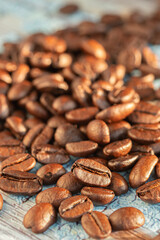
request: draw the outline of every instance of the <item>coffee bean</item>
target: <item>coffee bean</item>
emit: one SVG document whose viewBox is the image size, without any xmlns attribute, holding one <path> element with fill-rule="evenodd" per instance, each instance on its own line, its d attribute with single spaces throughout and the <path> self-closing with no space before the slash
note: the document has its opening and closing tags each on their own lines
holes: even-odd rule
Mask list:
<svg viewBox="0 0 160 240">
<path fill-rule="evenodd" d="M 123 139 L 127 137 L 127 133 L 129 128 L 130 130 L 131 126 L 128 122 L 124 121 L 119 121 L 121 122 L 112 123 L 108 124 L 110 134 L 110 138 L 111 142 Z"/>
<path fill-rule="evenodd" d="M 132 188 L 136 188 L 140 186 L 146 182 L 149 178 L 154 168 L 158 161 L 158 158 L 154 155 L 150 155 L 152 156 L 145 156 L 139 159 L 138 161 L 132 169 L 129 176 L 129 182 Z"/>
<path fill-rule="evenodd" d="M 0 77 L 1 81 L 2 81 L 7 84 L 11 84 L 12 83 L 12 79 L 8 72 L 4 70 L 0 70 Z"/>
<path fill-rule="evenodd" d="M 87 123 L 94 118 L 94 117 L 97 113 L 98 112 L 98 108 L 94 107 L 90 107 L 86 108 L 81 108 L 70 111 L 68 113 L 67 112 L 65 116 L 67 120 L 68 121 L 72 123 L 76 123 L 81 124 Z"/>
<path fill-rule="evenodd" d="M 107 93 L 105 92 L 106 91 L 100 88 L 98 88 L 94 90 L 92 94 L 92 101 L 94 106 L 100 108 L 98 109 L 103 110 L 109 107 L 110 105 L 110 104 L 107 99 Z"/>
<path fill-rule="evenodd" d="M 95 187 L 83 187 L 81 190 L 81 194 L 86 196 L 96 205 L 104 205 L 110 203 L 113 199 L 115 195 L 113 191 L 108 189 L 99 188 Z"/>
<path fill-rule="evenodd" d="M 146 183 L 139 187 L 136 191 L 136 193 L 141 200 L 148 203 L 155 204 L 160 202 L 160 179 L 155 179 L 157 180 L 154 180 L 150 182 Z"/>
<path fill-rule="evenodd" d="M 56 163 L 63 164 L 67 163 L 70 159 L 68 153 L 63 148 L 56 146 L 48 144 L 45 144 L 41 145 L 37 145 L 33 147 L 32 148 L 32 154 L 39 162 L 43 164 L 47 164 Z"/>
<path fill-rule="evenodd" d="M 83 135 L 80 131 L 79 129 L 72 125 L 68 123 L 66 124 L 60 125 L 56 130 L 55 135 L 55 139 L 58 144 L 63 147 L 65 147 L 66 144 L 71 142 L 75 142 L 82 141 L 84 140 L 84 136 Z"/>
<path fill-rule="evenodd" d="M 27 111 L 34 116 L 43 120 L 44 120 L 48 119 L 48 115 L 49 116 L 47 111 L 46 110 L 39 102 L 33 101 L 28 101 L 25 106 L 26 106 Z"/>
<path fill-rule="evenodd" d="M 85 196 L 77 195 L 64 200 L 64 201 L 61 202 L 59 209 L 59 213 L 61 217 L 67 221 L 74 222 L 79 221 L 84 214 L 92 211 L 93 209 L 93 204 L 91 200 L 87 197 Z"/>
<path fill-rule="evenodd" d="M 16 170 L 9 170 L 4 172 L 0 178 L 0 189 L 5 192 L 9 193 L 25 195 L 31 196 L 34 195 L 42 190 L 42 181 L 36 174 L 24 172 Z"/>
<path fill-rule="evenodd" d="M 89 123 L 87 126 L 87 135 L 89 139 L 96 142 L 100 144 L 105 144 L 109 142 L 110 142 L 110 136 L 109 129 L 107 125 L 104 121 L 100 120 L 94 120 L 90 122 Z"/>
<path fill-rule="evenodd" d="M 95 161 L 99 163 L 105 165 L 103 166 L 107 166 L 107 160 L 103 158 L 99 157 L 91 157 L 93 158 L 88 158 Z"/>
<path fill-rule="evenodd" d="M 30 147 L 35 138 L 37 137 L 39 133 L 43 130 L 45 125 L 42 123 L 39 124 L 30 129 L 24 137 L 23 139 L 23 143 L 26 147 Z"/>
<path fill-rule="evenodd" d="M 6 83 L 0 80 L 0 94 L 6 94 L 9 88 L 9 85 Z"/>
<path fill-rule="evenodd" d="M 17 68 L 17 64 L 13 62 L 6 60 L 2 60 L 1 58 L 0 63 L 0 70 L 4 70 L 8 72 L 12 72 L 16 70 Z"/>
<path fill-rule="evenodd" d="M 120 121 L 124 119 L 134 111 L 136 105 L 132 102 L 131 103 L 127 103 L 119 104 L 115 105 L 103 110 L 96 115 L 96 119 L 104 120 L 105 121 L 109 123 L 116 122 Z"/>
<path fill-rule="evenodd" d="M 80 157 L 85 157 L 95 152 L 98 147 L 98 144 L 94 142 L 90 141 L 78 141 L 80 142 L 67 143 L 66 146 L 66 150 L 68 153 L 69 154 L 73 156 Z"/>
<path fill-rule="evenodd" d="M 144 215 L 139 209 L 132 207 L 123 207 L 125 208 L 121 208 L 115 211 L 109 216 L 109 220 L 113 229 L 113 230 L 117 231 L 122 230 L 130 230 L 138 228 L 144 225 L 145 221 L 145 219 Z"/>
<path fill-rule="evenodd" d="M 61 96 L 60 96 L 55 99 L 52 105 L 53 109 L 59 114 L 63 114 L 76 108 L 77 106 L 76 102 L 72 99 L 72 97 L 65 95 Z"/>
<path fill-rule="evenodd" d="M 112 177 L 110 170 L 105 166 L 93 160 L 89 159 L 79 159 L 73 164 L 71 169 L 74 175 L 83 183 L 91 186 L 104 187 L 109 185 L 111 181 L 111 175 Z"/>
<path fill-rule="evenodd" d="M 4 119 L 7 118 L 10 112 L 9 102 L 8 101 L 7 97 L 3 94 L 0 93 L 0 119 Z"/>
<path fill-rule="evenodd" d="M 61 115 L 58 115 L 54 116 L 50 118 L 49 119 L 47 123 L 48 126 L 52 128 L 57 128 L 61 125 L 63 125 L 67 123 L 66 119 L 62 116 Z"/>
<path fill-rule="evenodd" d="M 54 131 L 53 129 L 47 126 L 45 126 L 42 131 L 38 134 L 32 143 L 32 146 L 31 147 L 33 148 L 39 145 L 46 144 L 49 142 L 50 142 L 51 139 L 53 135 Z"/>
<path fill-rule="evenodd" d="M 29 129 L 30 129 L 36 126 L 41 123 L 43 122 L 39 119 L 35 117 L 30 117 L 32 118 L 29 118 L 24 121 L 24 125 Z"/>
<path fill-rule="evenodd" d="M 69 198 L 72 196 L 70 192 L 66 189 L 59 187 L 51 187 L 53 188 L 49 188 L 39 193 L 36 197 L 36 204 L 43 203 L 51 203 L 54 207 L 58 208 L 60 204 L 64 199 Z"/>
<path fill-rule="evenodd" d="M 155 68 L 158 67 L 158 59 L 156 55 L 152 52 L 151 48 L 147 47 L 144 47 L 142 51 L 143 58 L 146 64 L 150 66 L 155 67 Z"/>
<path fill-rule="evenodd" d="M 18 83 L 17 83 L 13 85 L 12 86 L 9 90 L 8 93 L 8 99 L 11 101 L 16 101 L 21 99 L 28 95 L 28 94 L 32 88 L 32 86 L 31 82 L 27 81 L 26 79 L 25 81 Z"/>
<path fill-rule="evenodd" d="M 59 13 L 66 14 L 72 14 L 78 11 L 79 7 L 75 4 L 69 3 L 71 4 L 64 5 L 66 6 L 61 7 L 59 11 L 61 12 Z"/>
<path fill-rule="evenodd" d="M 124 177 L 119 174 L 120 173 L 112 172 L 111 184 L 106 188 L 113 190 L 116 196 L 118 196 L 122 194 L 124 194 L 128 192 L 128 184 Z"/>
<path fill-rule="evenodd" d="M 127 154 L 129 155 L 119 157 L 114 159 L 109 160 L 108 162 L 108 166 L 111 170 L 116 171 L 124 171 L 129 169 L 135 164 L 138 159 L 138 154 L 132 155 Z"/>
<path fill-rule="evenodd" d="M 156 168 L 155 169 L 157 178 L 160 178 L 160 163 L 159 161 L 156 165 Z"/>
<path fill-rule="evenodd" d="M 93 212 L 84 214 L 81 219 L 81 223 L 83 228 L 90 237 L 98 239 L 102 239 L 108 237 L 112 231 L 110 223 L 106 215 L 105 216 L 102 212 L 94 211 Z"/>
<path fill-rule="evenodd" d="M 52 164 L 47 164 L 38 169 L 37 174 L 36 172 L 37 176 L 38 176 L 42 179 L 44 184 L 48 185 L 50 184 L 54 184 L 58 179 L 59 178 L 66 173 L 66 171 L 62 165 L 54 163 L 50 163 Z"/>
<path fill-rule="evenodd" d="M 118 157 L 127 155 L 130 151 L 132 147 L 132 141 L 129 139 L 125 139 L 120 141 L 116 141 L 112 143 L 111 143 L 104 147 L 103 151 L 106 156 Z"/>
<path fill-rule="evenodd" d="M 37 233 L 42 233 L 48 229 L 49 227 L 55 223 L 57 219 L 57 215 L 56 211 L 53 206 L 49 203 L 39 203 L 31 208 L 25 215 L 23 221 L 23 223 L 24 227 L 33 229 L 32 230 L 32 232 Z"/>
<path fill-rule="evenodd" d="M 160 129 L 155 130 L 153 129 L 148 129 L 136 126 L 128 130 L 128 135 L 133 141 L 143 144 L 155 143 L 160 141 Z"/>
<path fill-rule="evenodd" d="M 146 153 L 150 153 L 152 156 L 154 153 L 154 152 L 151 146 L 146 145 L 142 145 L 134 143 L 133 142 L 131 152 L 137 152 Z"/>
<path fill-rule="evenodd" d="M 49 93 L 44 93 L 46 92 L 42 93 L 42 94 L 40 98 L 40 102 L 51 114 L 55 115 L 56 113 L 54 109 L 53 110 L 52 105 L 55 99 L 53 95 Z"/>
<path fill-rule="evenodd" d="M 13 116 L 8 117 L 6 120 L 6 124 L 7 122 L 8 126 L 11 130 L 15 136 L 21 139 L 25 134 L 27 130 L 24 124 L 23 123 L 23 119 L 19 117 Z"/>
<path fill-rule="evenodd" d="M 10 157 L 6 159 L 1 163 L 0 168 L 0 172 L 1 174 L 11 170 L 25 171 L 29 171 L 36 165 L 36 161 L 30 154 L 26 153 L 20 153 L 22 154 L 17 154 Z"/>
<path fill-rule="evenodd" d="M 2 210 L 3 206 L 3 198 L 1 194 L 0 195 L 0 210 Z"/>
<path fill-rule="evenodd" d="M 83 186 L 83 184 L 74 176 L 72 172 L 69 172 L 65 174 L 59 178 L 56 185 L 57 185 L 57 187 L 65 188 L 66 189 L 73 193 L 76 193 L 80 191 Z"/>
</svg>

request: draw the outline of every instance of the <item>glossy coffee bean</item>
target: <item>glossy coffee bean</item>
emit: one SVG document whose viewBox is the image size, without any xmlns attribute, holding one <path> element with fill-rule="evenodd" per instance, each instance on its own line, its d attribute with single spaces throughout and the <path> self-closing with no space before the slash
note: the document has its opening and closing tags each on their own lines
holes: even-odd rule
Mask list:
<svg viewBox="0 0 160 240">
<path fill-rule="evenodd" d="M 44 120 L 48 119 L 48 115 L 49 116 L 47 111 L 46 110 L 39 102 L 33 101 L 28 101 L 25 106 L 27 111 L 32 115 L 43 120 Z"/>
<path fill-rule="evenodd" d="M 124 171 L 129 169 L 135 164 L 138 159 L 138 154 L 132 155 L 127 154 L 129 155 L 119 157 L 114 159 L 109 160 L 108 162 L 108 166 L 111 170 L 116 171 Z"/>
<path fill-rule="evenodd" d="M 1 175 L 0 180 L 0 189 L 5 192 L 9 193 L 25 195 L 31 196 L 34 195 L 42 190 L 42 181 L 36 174 L 24 172 L 16 170 L 9 170 L 7 171 Z"/>
<path fill-rule="evenodd" d="M 156 165 L 155 169 L 157 178 L 160 178 L 160 163 L 159 161 Z"/>
<path fill-rule="evenodd" d="M 21 153 L 23 154 L 17 154 L 10 157 L 6 159 L 1 163 L 0 168 L 0 172 L 1 174 L 7 172 L 9 170 L 27 171 L 29 171 L 36 165 L 36 161 L 30 154 L 26 153 Z"/>
<path fill-rule="evenodd" d="M 120 141 L 116 141 L 112 143 L 111 143 L 104 147 L 103 151 L 105 155 L 111 157 L 116 157 L 114 158 L 127 155 L 130 151 L 132 147 L 132 141 L 129 139 L 125 139 Z"/>
<path fill-rule="evenodd" d="M 144 215 L 139 209 L 132 207 L 123 207 L 125 208 L 121 208 L 115 211 L 109 216 L 109 220 L 111 224 L 113 230 L 117 231 L 122 230 L 130 230 L 138 228 L 144 225 L 145 221 L 145 219 Z"/>
<path fill-rule="evenodd" d="M 24 124 L 23 123 L 23 119 L 19 117 L 14 116 L 10 116 L 12 117 L 8 117 L 6 120 L 6 124 L 7 122 L 8 126 L 15 136 L 21 139 L 25 134 L 27 130 Z"/>
<path fill-rule="evenodd" d="M 15 70 L 12 74 L 12 77 L 13 83 L 19 83 L 23 82 L 26 78 L 28 74 L 30 69 L 28 65 L 24 64 L 19 64 L 19 65 L 16 70 L 16 72 Z"/>
<path fill-rule="evenodd" d="M 83 183 L 87 185 L 100 187 L 104 187 L 109 185 L 111 181 L 111 175 L 112 177 L 110 170 L 105 166 L 93 160 L 89 159 L 79 159 L 73 164 L 71 169 L 74 175 Z"/>
<path fill-rule="evenodd" d="M 117 122 L 108 124 L 110 134 L 110 138 L 111 142 L 119 140 L 126 138 L 127 138 L 128 129 L 132 128 L 131 127 L 131 126 L 128 122 L 124 121 L 121 121 Z"/>
<path fill-rule="evenodd" d="M 112 231 L 110 223 L 106 215 L 101 212 L 96 211 L 92 211 L 94 212 L 84 214 L 81 219 L 81 223 L 83 228 L 88 235 L 93 238 L 97 239 L 101 239 L 105 238 L 110 235 L 111 231 Z"/>
<path fill-rule="evenodd" d="M 128 184 L 124 177 L 119 174 L 120 173 L 112 172 L 111 184 L 106 188 L 113 190 L 116 196 L 118 196 L 122 194 L 124 194 L 128 192 Z"/>
<path fill-rule="evenodd" d="M 3 206 L 3 198 L 1 194 L 0 195 L 0 210 L 2 210 Z"/>
<path fill-rule="evenodd" d="M 23 82 L 12 85 L 13 86 L 9 89 L 8 94 L 8 99 L 11 101 L 17 101 L 27 96 L 31 90 L 32 89 L 32 85 L 31 82 L 25 80 L 24 82 L 23 80 Z"/>
<path fill-rule="evenodd" d="M 9 113 L 10 113 L 9 102 L 7 98 L 4 94 L 0 93 L 0 119 L 4 119 L 8 117 Z"/>
<path fill-rule="evenodd" d="M 88 197 L 80 195 L 77 195 L 64 200 L 64 201 L 61 202 L 59 209 L 59 213 L 61 217 L 67 221 L 74 222 L 79 221 L 84 214 L 92 211 L 93 209 L 93 204 L 91 200 Z"/>
<path fill-rule="evenodd" d="M 42 233 L 48 229 L 49 227 L 55 223 L 57 219 L 57 215 L 56 211 L 53 206 L 49 203 L 40 203 L 34 206 L 30 209 L 28 211 L 25 215 L 23 221 L 23 223 L 24 227 L 29 228 L 31 228 L 32 232 L 37 233 Z"/>
<path fill-rule="evenodd" d="M 70 192 L 66 189 L 59 187 L 51 187 L 53 188 L 49 188 L 39 193 L 36 197 L 36 204 L 41 203 L 51 203 L 54 207 L 58 208 L 60 204 L 64 199 L 69 198 L 72 196 Z"/>
<path fill-rule="evenodd" d="M 38 124 L 30 129 L 24 137 L 23 139 L 23 143 L 26 147 L 30 147 L 32 143 L 36 138 L 42 131 L 43 130 L 45 125 L 43 123 L 39 123 L 41 124 Z"/>
<path fill-rule="evenodd" d="M 113 191 L 108 189 L 93 187 L 83 187 L 81 190 L 81 194 L 86 196 L 96 205 L 104 205 L 110 203 L 113 199 L 115 195 Z"/>
<path fill-rule="evenodd" d="M 157 180 L 154 180 L 150 182 L 146 183 L 138 188 L 136 191 L 136 193 L 141 200 L 148 203 L 155 204 L 160 202 L 160 179 L 155 179 Z"/>
<path fill-rule="evenodd" d="M 134 152 L 146 153 L 150 153 L 152 156 L 154 153 L 154 152 L 151 146 L 146 145 L 142 145 L 135 143 L 133 143 L 132 146 L 131 152 L 135 153 Z"/>
<path fill-rule="evenodd" d="M 109 142 L 110 142 L 110 136 L 109 129 L 107 125 L 104 121 L 100 120 L 94 120 L 90 122 L 89 123 L 87 126 L 87 135 L 89 139 L 96 142 L 100 144 L 105 144 Z"/>
<path fill-rule="evenodd" d="M 47 126 L 46 125 L 38 135 L 37 134 L 33 141 L 31 147 L 32 148 L 33 148 L 40 145 L 44 145 L 48 143 L 49 143 L 53 136 L 54 130 L 51 128 Z"/>
<path fill-rule="evenodd" d="M 62 95 L 64 96 L 61 96 L 55 99 L 53 102 L 52 106 L 55 111 L 59 114 L 63 114 L 76 108 L 77 106 L 76 102 L 72 99 L 72 97 L 66 95 Z"/>
<path fill-rule="evenodd" d="M 55 128 L 57 128 L 61 125 L 66 124 L 67 123 L 66 119 L 62 116 L 61 115 L 57 115 L 52 117 L 48 120 L 47 124 L 49 127 L 57 129 Z"/>
<path fill-rule="evenodd" d="M 149 178 L 154 168 L 158 161 L 158 158 L 154 155 L 150 155 L 152 156 L 145 156 L 139 159 L 138 161 L 132 169 L 129 176 L 129 182 L 132 188 L 136 188 L 140 186 L 146 182 Z"/>
<path fill-rule="evenodd" d="M 47 164 L 38 169 L 37 173 L 36 171 L 37 176 L 38 176 L 43 180 L 43 184 L 46 184 L 47 185 L 55 183 L 58 179 L 59 178 L 66 173 L 66 171 L 62 165 L 55 163 L 50 163 L 52 164 Z"/>
<path fill-rule="evenodd" d="M 94 142 L 90 141 L 78 141 L 80 142 L 67 143 L 66 146 L 66 150 L 68 153 L 69 154 L 76 157 L 85 157 L 89 155 L 94 153 L 98 147 L 98 144 Z"/>
</svg>

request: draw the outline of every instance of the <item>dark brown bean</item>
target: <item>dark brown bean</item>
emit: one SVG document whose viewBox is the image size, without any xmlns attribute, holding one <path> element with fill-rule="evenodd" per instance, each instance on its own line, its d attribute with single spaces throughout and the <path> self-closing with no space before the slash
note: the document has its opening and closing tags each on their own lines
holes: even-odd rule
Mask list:
<svg viewBox="0 0 160 240">
<path fill-rule="evenodd" d="M 113 190 L 116 196 L 118 196 L 122 194 L 124 194 L 128 192 L 128 184 L 124 177 L 119 174 L 120 173 L 112 172 L 111 184 L 106 188 Z"/>
<path fill-rule="evenodd" d="M 102 239 L 108 237 L 112 231 L 110 223 L 106 215 L 101 212 L 96 211 L 92 211 L 94 212 L 84 214 L 81 219 L 81 223 L 83 228 L 90 237 L 98 239 Z"/>
<path fill-rule="evenodd" d="M 71 3 L 66 5 L 62 7 L 61 7 L 59 11 L 61 12 L 59 13 L 66 14 L 72 14 L 78 11 L 79 7 L 75 4 L 73 3 Z"/>
<path fill-rule="evenodd" d="M 64 200 L 64 201 L 61 202 L 59 209 L 59 213 L 61 217 L 67 221 L 75 222 L 80 220 L 82 216 L 86 213 L 91 212 L 93 209 L 93 204 L 89 198 L 85 196 L 77 195 Z"/>
<path fill-rule="evenodd" d="M 109 185 L 111 181 L 111 173 L 109 169 L 105 166 L 93 160 L 89 159 L 79 159 L 73 164 L 71 169 L 74 175 L 83 183 L 91 186 L 104 187 Z"/>
<path fill-rule="evenodd" d="M 115 230 L 129 230 L 138 228 L 144 225 L 145 221 L 145 219 L 144 215 L 139 209 L 132 207 L 123 207 L 125 208 L 121 208 L 115 211 L 109 216 L 109 220 L 114 231 Z"/>
<path fill-rule="evenodd" d="M 74 176 L 72 172 L 69 172 L 65 174 L 59 178 L 56 185 L 57 185 L 57 187 L 65 188 L 66 189 L 73 193 L 76 193 L 80 191 L 83 186 L 83 184 Z"/>
<path fill-rule="evenodd" d="M 80 157 L 85 157 L 95 152 L 98 147 L 98 144 L 94 142 L 90 141 L 86 140 L 88 141 L 83 141 L 67 143 L 66 146 L 66 150 L 68 153 L 69 154 L 73 156 Z"/>
<path fill-rule="evenodd" d="M 24 227 L 33 229 L 32 230 L 32 232 L 37 233 L 42 233 L 48 229 L 49 227 L 55 223 L 57 219 L 57 215 L 56 211 L 53 206 L 49 203 L 41 203 L 39 204 L 38 204 L 29 209 L 29 210 L 25 215 L 23 221 L 23 223 Z"/>
<path fill-rule="evenodd" d="M 127 137 L 127 133 L 129 128 L 130 130 L 131 126 L 128 122 L 124 121 L 119 121 L 121 122 L 112 123 L 108 124 L 110 135 L 111 142 L 123 139 Z"/>
<path fill-rule="evenodd" d="M 43 184 L 49 185 L 50 184 L 54 184 L 58 179 L 59 178 L 66 173 L 66 171 L 62 165 L 55 163 L 50 163 L 52 164 L 47 164 L 38 169 L 37 173 L 36 171 L 37 176 L 38 176 L 43 180 Z"/>
<path fill-rule="evenodd" d="M 108 166 L 111 170 L 116 171 L 124 171 L 129 169 L 135 164 L 138 159 L 138 154 L 134 154 L 136 155 L 128 155 L 116 158 L 108 161 Z"/>
<path fill-rule="evenodd" d="M 61 202 L 67 198 L 70 198 L 72 196 L 70 192 L 66 189 L 58 187 L 51 187 L 53 188 L 49 188 L 39 193 L 36 197 L 36 204 L 43 203 L 47 203 L 47 202 L 52 204 L 53 206 L 57 208 L 59 207 Z"/>
<path fill-rule="evenodd" d="M 154 168 L 158 161 L 158 158 L 154 155 L 150 155 L 152 156 L 145 156 L 139 159 L 138 161 L 132 169 L 129 176 L 129 182 L 132 188 L 136 188 L 140 186 L 146 182 L 149 178 Z"/>
</svg>

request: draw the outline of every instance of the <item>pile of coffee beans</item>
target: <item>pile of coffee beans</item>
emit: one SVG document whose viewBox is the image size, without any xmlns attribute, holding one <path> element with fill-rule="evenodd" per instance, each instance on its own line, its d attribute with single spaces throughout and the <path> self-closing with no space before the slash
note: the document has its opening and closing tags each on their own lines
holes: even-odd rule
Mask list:
<svg viewBox="0 0 160 240">
<path fill-rule="evenodd" d="M 8 193 L 31 196 L 36 195 L 36 205 L 31 208 L 24 217 L 23 223 L 26 228 L 31 228 L 34 233 L 41 233 L 56 222 L 57 216 L 72 222 L 81 221 L 82 226 L 88 235 L 94 238 L 106 238 L 112 231 L 134 229 L 143 225 L 145 221 L 143 213 L 138 209 L 131 207 L 119 208 L 108 217 L 99 211 L 93 211 L 94 205 L 102 205 L 109 204 L 115 197 L 127 193 L 129 186 L 136 189 L 137 196 L 144 202 L 155 204 L 160 202 L 160 163 L 158 157 L 160 153 L 160 89 L 154 89 L 154 79 L 160 77 L 160 68 L 157 56 L 151 51 L 150 44 L 160 44 L 160 9 L 152 16 L 147 18 L 136 12 L 126 18 L 116 15 L 104 14 L 98 22 L 85 21 L 74 27 L 69 27 L 49 35 L 38 33 L 32 35 L 16 43 L 4 42 L 4 50 L 0 57 L 0 189 Z M 74 160 L 69 173 L 62 165 L 70 161 L 71 155 Z M 28 172 L 35 167 L 37 161 L 43 165 L 38 170 L 36 174 Z M 130 170 L 128 183 L 118 172 L 122 172 Z M 66 13 L 78 10 L 73 5 L 69 8 L 60 10 Z M 147 182 L 154 170 L 155 172 L 155 180 Z M 53 185 L 57 185 L 46 189 L 42 191 L 43 185 Z M 0 194 L 0 209 L 2 209 L 3 199 Z"/>
</svg>

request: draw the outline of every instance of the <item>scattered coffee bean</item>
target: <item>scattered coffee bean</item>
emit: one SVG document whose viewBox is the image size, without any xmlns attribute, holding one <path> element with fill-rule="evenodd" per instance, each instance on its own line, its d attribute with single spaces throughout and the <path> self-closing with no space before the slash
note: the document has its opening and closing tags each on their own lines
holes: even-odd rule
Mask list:
<svg viewBox="0 0 160 240">
<path fill-rule="evenodd" d="M 109 189 L 113 190 L 113 192 L 114 192 L 116 196 L 118 196 L 122 194 L 124 194 L 128 192 L 128 184 L 124 177 L 119 174 L 120 173 L 112 172 L 111 184 L 108 186 L 106 187 Z"/>
<path fill-rule="evenodd" d="M 108 161 L 108 165 L 109 169 L 113 170 L 114 171 L 124 171 L 129 169 L 135 164 L 138 159 L 138 154 L 133 155 L 127 154 L 129 155 L 119 157 L 114 159 L 112 159 Z"/>
</svg>

